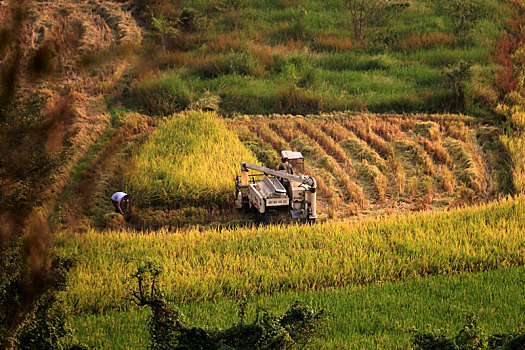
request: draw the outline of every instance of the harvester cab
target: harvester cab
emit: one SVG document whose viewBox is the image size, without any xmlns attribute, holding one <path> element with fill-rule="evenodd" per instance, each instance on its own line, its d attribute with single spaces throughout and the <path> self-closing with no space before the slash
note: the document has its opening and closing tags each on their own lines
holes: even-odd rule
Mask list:
<svg viewBox="0 0 525 350">
<path fill-rule="evenodd" d="M 282 152 L 281 150 L 281 158 L 283 159 L 287 159 L 290 164 L 293 168 L 294 170 L 294 174 L 304 174 L 304 158 L 301 153 L 302 152 L 296 152 L 287 150 L 283 150 Z"/>
<path fill-rule="evenodd" d="M 275 170 L 248 163 L 241 163 L 241 175 L 236 177 L 236 197 L 235 204 L 238 209 L 253 210 L 265 217 L 269 212 L 288 209 L 293 220 L 305 222 L 313 222 L 317 219 L 316 204 L 316 182 L 314 178 L 304 174 L 304 158 L 300 152 L 282 151 L 281 156 L 287 159 L 294 169 L 294 174 L 290 174 L 285 171 Z M 256 174 L 249 174 L 250 170 L 256 171 Z"/>
</svg>

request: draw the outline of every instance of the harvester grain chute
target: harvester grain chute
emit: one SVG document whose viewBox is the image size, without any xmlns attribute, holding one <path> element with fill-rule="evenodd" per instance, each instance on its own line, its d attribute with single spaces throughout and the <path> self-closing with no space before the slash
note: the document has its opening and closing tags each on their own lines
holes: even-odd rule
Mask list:
<svg viewBox="0 0 525 350">
<path fill-rule="evenodd" d="M 314 178 L 308 175 L 304 174 L 304 158 L 300 152 L 282 151 L 281 155 L 293 164 L 294 168 L 300 173 L 296 175 L 280 170 L 275 170 L 249 163 L 241 163 L 241 175 L 236 177 L 236 189 L 237 197 L 235 203 L 238 209 L 250 210 L 255 210 L 260 216 L 264 217 L 270 212 L 284 210 L 289 210 L 293 220 L 305 222 L 315 222 L 317 218 L 316 204 L 316 182 Z M 258 173 L 255 174 L 249 174 L 250 169 Z"/>
</svg>

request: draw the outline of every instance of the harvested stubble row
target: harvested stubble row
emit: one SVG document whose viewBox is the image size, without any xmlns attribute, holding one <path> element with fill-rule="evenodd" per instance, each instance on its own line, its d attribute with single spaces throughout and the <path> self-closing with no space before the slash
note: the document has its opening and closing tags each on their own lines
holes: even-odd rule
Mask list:
<svg viewBox="0 0 525 350">
<path fill-rule="evenodd" d="M 405 280 L 430 275 L 451 274 L 468 271 L 481 271 L 525 264 L 525 198 L 502 200 L 489 204 L 447 212 L 436 212 L 350 222 L 329 222 L 312 226 L 275 226 L 204 232 L 193 230 L 175 232 L 159 231 L 144 234 L 122 231 L 108 231 L 103 233 L 92 230 L 82 234 L 64 232 L 56 236 L 57 253 L 77 256 L 79 262 L 72 272 L 70 288 L 64 292 L 65 301 L 79 313 L 131 308 L 131 303 L 123 299 L 128 291 L 122 285 L 141 258 L 150 257 L 158 260 L 166 272 L 161 279 L 167 298 L 176 302 L 185 302 L 193 300 L 215 300 L 222 297 L 234 297 L 250 293 L 271 294 L 289 290 L 300 291 L 387 281 Z"/>
<path fill-rule="evenodd" d="M 393 149 L 390 145 L 375 134 L 372 130 L 369 124 L 366 124 L 362 121 L 356 121 L 352 123 L 348 122 L 344 123 L 345 127 L 352 131 L 361 139 L 372 146 L 376 151 L 379 154 L 384 158 L 394 157 L 394 153 Z"/>
<path fill-rule="evenodd" d="M 343 169 L 347 172 L 349 176 L 354 177 L 356 176 L 356 171 L 353 166 L 351 161 L 343 149 L 329 136 L 323 133 L 324 128 L 322 126 L 320 129 L 307 123 L 303 121 L 299 120 L 297 123 L 302 130 L 310 137 L 318 143 L 329 153 L 340 162 L 343 164 Z"/>
<path fill-rule="evenodd" d="M 298 124 L 301 130 L 306 132 L 305 138 L 311 137 L 310 135 L 315 136 L 307 141 L 307 142 L 315 148 L 316 156 L 327 170 L 331 172 L 340 183 L 350 201 L 357 203 L 360 207 L 364 207 L 366 202 L 362 189 L 354 182 L 349 177 L 350 174 L 356 175 L 355 169 L 351 168 L 353 170 L 349 173 L 345 171 L 334 158 L 331 157 L 317 141 L 318 138 L 324 140 L 321 136 L 317 134 L 316 130 L 308 127 L 304 124 L 299 122 Z M 337 148 L 342 152 L 344 153 L 343 149 Z M 323 143 L 324 146 L 331 143 Z M 320 137 L 315 138 L 316 135 Z M 351 164 L 350 162 L 346 164 Z"/>
<path fill-rule="evenodd" d="M 489 180 L 481 149 L 473 136 L 478 132 L 469 119 L 452 116 L 448 119 L 437 116 L 414 115 L 410 116 L 382 115 L 348 115 L 340 114 L 323 116 L 247 116 L 231 121 L 232 125 L 249 127 L 252 139 L 241 136 L 246 144 L 267 144 L 277 151 L 286 148 L 301 151 L 305 157 L 308 170 L 320 183 L 321 202 L 327 198 L 338 207 L 344 208 L 341 202 L 369 211 L 384 210 L 401 205 L 404 209 L 419 210 L 430 207 L 418 205 L 422 197 L 426 197 L 427 204 L 436 203 L 440 206 L 454 205 L 457 199 L 470 201 L 475 197 L 464 197 L 469 193 L 459 189 L 470 188 L 476 191 L 480 187 L 489 188 L 486 184 Z M 465 157 L 454 151 L 454 158 L 450 152 L 458 141 L 470 161 L 465 161 Z M 259 152 L 264 159 L 258 159 L 265 164 L 269 162 L 267 152 Z M 482 198 L 490 198 L 491 193 L 483 190 Z"/>
</svg>

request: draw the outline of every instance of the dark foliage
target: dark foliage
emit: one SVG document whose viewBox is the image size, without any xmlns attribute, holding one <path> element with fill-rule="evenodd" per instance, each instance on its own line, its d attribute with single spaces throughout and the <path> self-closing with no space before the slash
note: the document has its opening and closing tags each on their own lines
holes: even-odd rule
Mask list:
<svg viewBox="0 0 525 350">
<path fill-rule="evenodd" d="M 509 334 L 497 334 L 487 337 L 483 330 L 479 327 L 476 316 L 469 316 L 465 325 L 456 336 L 448 337 L 446 333 L 441 330 L 434 332 L 428 332 L 414 331 L 413 334 L 412 342 L 416 349 L 427 350 L 457 350 L 455 349 L 470 350 L 496 349 L 505 350 L 512 350 L 525 349 L 525 331 Z"/>
<path fill-rule="evenodd" d="M 37 302 L 36 309 L 28 319 L 19 333 L 16 346 L 19 349 L 38 349 L 42 350 L 63 349 L 67 348 L 65 340 L 71 333 L 67 319 L 66 312 L 61 303 L 57 299 L 56 291 L 63 290 L 66 286 L 66 277 L 72 263 L 72 260 L 62 259 L 56 259 L 53 266 L 55 273 L 58 274 L 54 288 L 47 290 Z"/>
<path fill-rule="evenodd" d="M 52 70 L 47 60 L 53 55 L 44 49 L 35 53 L 28 52 L 26 44 L 29 40 L 24 29 L 30 2 L 21 0 L 9 2 L 11 19 L 0 24 L 0 35 L 3 62 L 0 68 L 0 185 L 0 272 L 0 348 L 12 348 L 21 334 L 25 334 L 22 343 L 34 341 L 39 345 L 32 348 L 45 348 L 42 338 L 47 334 L 47 342 L 51 347 L 63 332 L 51 328 L 52 321 L 45 321 L 48 308 L 52 303 L 54 293 L 64 286 L 67 263 L 50 257 L 48 249 L 52 243 L 52 236 L 45 218 L 35 210 L 44 200 L 62 158 L 61 149 L 64 135 L 60 131 L 70 114 L 68 99 L 64 98 L 52 108 L 47 109 L 47 98 L 41 94 L 22 90 L 22 83 L 28 76 L 37 75 L 41 77 Z M 33 331 L 22 333 L 22 327 L 37 321 Z"/>
<path fill-rule="evenodd" d="M 137 289 L 132 292 L 132 299 L 138 306 L 149 306 L 153 312 L 149 324 L 149 330 L 151 339 L 150 348 L 156 350 L 169 349 L 286 349 L 300 347 L 308 343 L 324 326 L 324 311 L 316 312 L 298 302 L 281 316 L 276 316 L 265 310 L 258 310 L 256 318 L 252 323 L 245 324 L 246 302 L 241 303 L 239 312 L 240 322 L 228 329 L 222 330 L 210 331 L 197 327 L 187 328 L 181 320 L 181 314 L 169 306 L 163 297 L 158 284 L 158 278 L 162 271 L 161 267 L 154 262 L 150 261 L 138 267 L 137 271 L 130 277 L 137 282 Z"/>
</svg>

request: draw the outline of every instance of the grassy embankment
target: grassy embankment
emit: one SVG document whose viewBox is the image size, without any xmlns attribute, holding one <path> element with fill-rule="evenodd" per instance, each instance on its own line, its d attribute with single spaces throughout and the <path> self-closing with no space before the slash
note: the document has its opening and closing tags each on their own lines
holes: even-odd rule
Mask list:
<svg viewBox="0 0 525 350">
<path fill-rule="evenodd" d="M 177 9 L 167 15 L 172 17 L 174 22 L 181 21 L 176 34 L 163 46 L 168 49 L 151 61 L 161 68 L 162 73 L 149 74 L 132 83 L 127 105 L 152 114 L 167 114 L 190 107 L 208 107 L 217 109 L 221 114 L 316 113 L 337 110 L 367 110 L 375 112 L 429 112 L 460 111 L 482 116 L 495 106 L 498 95 L 492 84 L 497 66 L 490 62 L 491 51 L 500 31 L 500 18 L 505 18 L 505 5 L 490 0 L 483 3 L 487 14 L 470 31 L 457 35 L 450 15 L 430 1 L 407 2 L 408 8 L 394 14 L 389 22 L 376 27 L 366 28 L 364 38 L 360 41 L 353 37 L 350 12 L 342 0 L 333 0 L 328 3 L 312 1 L 245 1 L 219 5 L 213 2 L 194 0 L 185 2 L 185 9 Z M 470 61 L 473 67 L 458 82 L 448 76 L 446 67 L 456 65 L 461 61 Z M 453 86 L 462 85 L 462 92 L 454 92 Z"/>
<path fill-rule="evenodd" d="M 123 231 L 108 231 L 104 233 L 89 231 L 83 235 L 63 233 L 57 236 L 56 243 L 59 254 L 78 256 L 79 264 L 72 273 L 71 285 L 66 295 L 66 304 L 75 305 L 76 313 L 87 313 L 129 309 L 130 305 L 122 299 L 127 293 L 121 282 L 133 271 L 137 259 L 154 258 L 168 271 L 162 278 L 167 298 L 182 303 L 191 301 L 216 300 L 225 296 L 238 296 L 244 294 L 271 294 L 291 290 L 298 291 L 317 290 L 348 285 L 363 285 L 383 281 L 401 281 L 424 276 L 488 270 L 521 265 L 525 262 L 525 206 L 523 199 L 503 201 L 455 211 L 366 220 L 355 224 L 330 222 L 313 226 L 274 226 L 259 228 L 200 232 L 196 230 L 181 232 L 156 231 L 146 235 Z"/>
<path fill-rule="evenodd" d="M 307 293 L 290 292 L 278 293 L 271 296 L 253 296 L 250 300 L 248 318 L 253 317 L 256 306 L 278 312 L 299 298 L 315 307 L 328 309 L 328 326 L 325 334 L 315 342 L 313 348 L 405 348 L 409 346 L 411 328 L 426 329 L 440 328 L 455 332 L 464 321 L 464 316 L 474 312 L 478 315 L 480 324 L 489 334 L 517 331 L 525 325 L 523 290 L 525 279 L 525 268 L 519 267 L 479 273 L 466 273 L 455 276 L 435 276 L 398 283 L 387 282 L 364 287 L 354 286 Z M 126 349 L 145 349 L 148 343 L 148 337 L 146 325 L 149 311 L 148 310 L 110 311 L 102 314 L 78 315 L 73 318 L 72 326 L 79 341 L 97 348 Z M 238 321 L 236 300 L 222 298 L 214 302 L 191 302 L 174 305 L 184 314 L 191 325 L 209 328 L 226 328 Z"/>
</svg>

